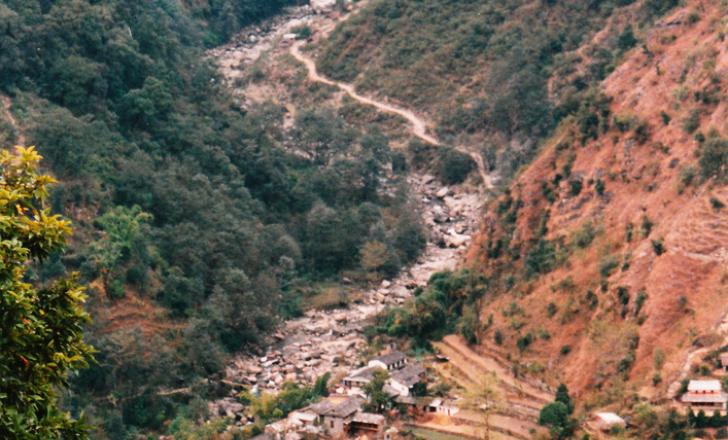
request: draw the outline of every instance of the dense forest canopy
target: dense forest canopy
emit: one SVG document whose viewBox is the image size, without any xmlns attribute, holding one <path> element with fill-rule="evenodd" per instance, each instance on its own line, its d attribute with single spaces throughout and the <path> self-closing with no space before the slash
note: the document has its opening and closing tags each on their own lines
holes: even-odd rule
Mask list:
<svg viewBox="0 0 728 440">
<path fill-rule="evenodd" d="M 78 268 L 94 288 L 90 290 L 91 309 L 106 313 L 93 324 L 87 338 L 98 350 L 96 363 L 73 380 L 75 392 L 66 400 L 73 412 L 85 411 L 99 438 L 121 439 L 137 430 L 159 430 L 191 398 L 160 395 L 159 390 L 194 385 L 192 395 L 208 397 L 215 392 L 197 381 L 220 373 L 227 353 L 256 346 L 281 316 L 300 314 L 300 299 L 321 280 L 335 279 L 343 272 L 390 275 L 417 256 L 424 244 L 423 232 L 404 185 L 385 177 L 391 167 L 388 140 L 374 129 L 362 132 L 350 128 L 338 115 L 314 110 L 302 113 L 290 134 L 279 131 L 282 109 L 270 105 L 243 111 L 226 93 L 204 49 L 223 42 L 241 27 L 274 13 L 294 1 L 248 0 L 170 1 L 86 0 L 2 0 L 0 6 L 0 90 L 13 100 L 12 112 L 21 123 L 28 141 L 36 144 L 59 183 L 50 197 L 54 209 L 73 218 L 78 226 L 69 255 L 52 255 L 45 264 L 35 267 L 31 277 L 42 284 L 66 273 L 65 267 Z M 115 312 L 139 303 L 163 313 L 115 324 Z M 312 152 L 311 158 L 288 153 L 279 147 L 284 137 Z M 361 262 L 364 247 L 379 249 L 376 261 Z M 18 131 L 5 122 L 0 127 L 11 141 L 18 140 Z"/>
</svg>

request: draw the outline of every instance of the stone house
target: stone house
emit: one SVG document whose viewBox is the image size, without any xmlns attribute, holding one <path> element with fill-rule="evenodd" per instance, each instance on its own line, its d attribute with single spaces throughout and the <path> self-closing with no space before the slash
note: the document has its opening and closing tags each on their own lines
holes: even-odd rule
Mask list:
<svg viewBox="0 0 728 440">
<path fill-rule="evenodd" d="M 343 397 L 339 396 L 333 396 L 322 401 L 309 406 L 308 410 L 318 415 L 318 421 L 328 435 L 333 436 L 339 436 L 344 434 L 348 431 L 351 421 L 356 413 L 360 411 L 361 407 L 361 401 L 356 398 L 347 396 Z"/>
</svg>

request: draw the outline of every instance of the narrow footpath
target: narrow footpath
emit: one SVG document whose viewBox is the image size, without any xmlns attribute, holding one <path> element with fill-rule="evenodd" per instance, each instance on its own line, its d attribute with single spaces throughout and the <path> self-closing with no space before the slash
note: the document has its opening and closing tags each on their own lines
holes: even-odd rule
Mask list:
<svg viewBox="0 0 728 440">
<path fill-rule="evenodd" d="M 352 84 L 334 81 L 321 75 L 318 71 L 314 60 L 304 54 L 300 49 L 306 41 L 298 41 L 290 47 L 290 54 L 307 68 L 309 80 L 336 87 L 345 92 L 353 99 L 363 104 L 372 106 L 383 112 L 397 115 L 407 120 L 412 126 L 411 133 L 426 143 L 436 146 L 444 146 L 437 138 L 429 134 L 427 129 L 428 125 L 425 120 L 418 116 L 412 111 L 364 96 L 358 93 Z M 486 169 L 484 160 L 481 154 L 469 150 L 461 146 L 454 146 L 456 150 L 471 157 L 476 164 L 479 175 L 486 189 L 493 189 L 492 179 Z"/>
</svg>

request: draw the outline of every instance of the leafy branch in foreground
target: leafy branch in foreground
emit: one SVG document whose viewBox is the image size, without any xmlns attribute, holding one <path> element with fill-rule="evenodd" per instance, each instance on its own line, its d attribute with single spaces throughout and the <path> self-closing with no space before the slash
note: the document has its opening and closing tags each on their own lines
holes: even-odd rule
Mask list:
<svg viewBox="0 0 728 440">
<path fill-rule="evenodd" d="M 26 273 L 31 262 L 39 262 L 62 250 L 71 231 L 70 223 L 46 209 L 47 189 L 54 179 L 37 171 L 41 156 L 32 148 L 17 147 L 14 152 L 3 150 L 0 154 L 0 438 L 27 439 L 81 439 L 86 437 L 84 425 L 59 408 L 57 401 L 58 390 L 66 387 L 69 373 L 86 366 L 91 357 L 92 347 L 83 342 L 83 327 L 90 319 L 83 308 L 84 288 L 78 284 L 75 275 L 55 282 L 48 286 L 37 288 L 26 281 Z"/>
</svg>

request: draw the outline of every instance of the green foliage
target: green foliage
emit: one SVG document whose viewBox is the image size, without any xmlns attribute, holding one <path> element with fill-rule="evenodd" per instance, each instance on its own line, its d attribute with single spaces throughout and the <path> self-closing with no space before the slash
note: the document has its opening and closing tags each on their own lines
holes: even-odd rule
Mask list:
<svg viewBox="0 0 728 440">
<path fill-rule="evenodd" d="M 699 128 L 700 122 L 701 113 L 700 109 L 693 109 L 689 114 L 683 121 L 682 127 L 684 131 L 691 134 L 695 132 Z"/>
<path fill-rule="evenodd" d="M 302 154 L 292 154 L 282 147 L 282 108 L 264 104 L 242 111 L 229 94 L 204 49 L 222 42 L 242 27 L 274 13 L 297 0 L 204 0 L 191 3 L 75 0 L 58 2 L 13 0 L 0 5 L 0 23 L 6 34 L 0 49 L 0 89 L 24 107 L 26 136 L 39 144 L 50 169 L 63 180 L 51 196 L 54 209 L 82 217 L 67 259 L 88 281 L 99 278 L 111 303 L 125 296 L 140 296 L 146 305 L 163 306 L 171 313 L 138 318 L 164 321 L 153 335 L 127 327 L 104 332 L 101 326 L 91 326 L 88 338 L 99 348 L 99 362 L 72 379 L 74 410 L 88 409 L 120 438 L 137 430 L 158 429 L 165 418 L 174 419 L 178 398 L 157 395 L 158 390 L 184 387 L 221 371 L 226 353 L 259 344 L 281 316 L 299 315 L 302 293 L 307 285 L 362 269 L 360 255 L 365 243 L 380 242 L 387 248 L 387 262 L 376 270 L 389 275 L 418 256 L 426 242 L 419 214 L 404 185 L 386 193 L 379 187 L 391 162 L 388 140 L 379 133 L 354 131 L 339 115 L 326 111 L 302 109 L 289 135 Z M 45 282 L 55 272 L 44 266 L 39 273 Z M 59 256 L 52 255 L 48 266 L 58 266 Z M 88 220 L 88 213 L 100 213 L 96 221 Z M 177 321 L 165 332 L 170 317 Z"/>
<path fill-rule="evenodd" d="M 564 403 L 556 401 L 558 402 L 549 403 L 540 410 L 538 422 L 540 425 L 547 426 L 553 439 L 565 439 L 571 436 L 575 427 L 575 422 L 571 419 L 568 407 Z"/>
<path fill-rule="evenodd" d="M 549 272 L 556 268 L 558 261 L 557 248 L 553 243 L 543 238 L 541 238 L 529 251 L 525 259 L 525 265 L 527 276 L 534 276 L 538 274 L 544 274 Z"/>
<path fill-rule="evenodd" d="M 477 344 L 479 341 L 480 325 L 479 310 L 476 303 L 463 307 L 463 313 L 459 323 L 458 324 L 458 331 L 469 344 Z"/>
<path fill-rule="evenodd" d="M 517 339 L 516 344 L 517 348 L 522 352 L 524 351 L 530 346 L 534 339 L 532 334 L 530 332 L 525 335 Z"/>
<path fill-rule="evenodd" d="M 479 299 L 485 294 L 487 287 L 487 280 L 468 271 L 440 272 L 432 275 L 424 292 L 414 298 L 401 307 L 390 309 L 378 316 L 376 324 L 377 331 L 396 337 L 410 336 L 419 344 L 425 343 L 425 340 L 438 338 L 459 328 L 468 336 L 476 337 L 479 320 L 477 304 Z"/>
<path fill-rule="evenodd" d="M 654 226 L 654 224 L 650 218 L 646 215 L 645 214 L 642 218 L 640 226 L 641 234 L 643 238 L 645 238 L 649 237 Z"/>
<path fill-rule="evenodd" d="M 617 48 L 623 51 L 629 50 L 636 45 L 638 41 L 635 36 L 632 26 L 629 24 L 619 36 L 617 42 Z"/>
<path fill-rule="evenodd" d="M 42 288 L 37 288 L 24 280 L 30 262 L 42 262 L 52 254 L 62 250 L 71 231 L 69 222 L 51 213 L 46 207 L 49 184 L 53 183 L 53 178 L 37 173 L 40 157 L 33 147 L 26 149 L 18 147 L 14 152 L 3 150 L 0 154 L 0 228 L 2 234 L 0 241 L 0 278 L 2 285 L 0 298 L 3 317 L 0 327 L 1 354 L 0 359 L 0 374 L 2 381 L 0 388 L 0 437 L 16 439 L 45 439 L 86 438 L 85 427 L 60 408 L 57 401 L 59 391 L 66 388 L 69 375 L 79 369 L 87 366 L 93 349 L 83 341 L 83 329 L 90 319 L 82 307 L 85 300 L 84 288 L 78 284 L 76 276 L 58 280 Z"/>
<path fill-rule="evenodd" d="M 714 178 L 722 183 L 728 180 L 728 139 L 724 139 L 716 136 L 712 136 L 704 142 L 700 149 L 700 162 L 701 173 L 704 178 Z"/>
<path fill-rule="evenodd" d="M 574 405 L 571 398 L 567 387 L 565 384 L 561 383 L 557 388 L 555 396 L 555 402 L 561 402 L 567 407 L 570 414 L 573 413 Z"/>
<path fill-rule="evenodd" d="M 595 237 L 597 232 L 593 225 L 591 221 L 588 221 L 584 223 L 574 235 L 571 240 L 572 245 L 582 249 L 586 248 L 590 246 Z"/>
<path fill-rule="evenodd" d="M 310 27 L 306 25 L 303 25 L 292 29 L 292 32 L 296 34 L 296 38 L 300 40 L 304 40 L 310 38 L 312 34 L 312 31 Z"/>
<path fill-rule="evenodd" d="M 378 370 L 374 372 L 372 380 L 364 386 L 364 391 L 368 398 L 365 408 L 368 411 L 380 413 L 391 407 L 393 403 L 393 398 L 383 389 L 389 377 L 387 370 Z"/>
<path fill-rule="evenodd" d="M 605 278 L 609 277 L 619 265 L 619 262 L 616 256 L 612 255 L 606 255 L 600 259 L 599 266 L 599 272 L 602 277 Z"/>
<path fill-rule="evenodd" d="M 251 396 L 249 406 L 252 414 L 258 419 L 258 423 L 263 426 L 285 417 L 291 412 L 310 404 L 322 396 L 316 392 L 315 387 L 303 386 L 290 382 L 285 382 L 282 386 L 280 392 L 275 395 L 268 394 L 264 394 L 259 397 Z M 319 379 L 324 383 L 328 380 Z"/>
<path fill-rule="evenodd" d="M 466 154 L 460 152 L 452 148 L 446 148 L 440 155 L 437 166 L 437 175 L 442 182 L 448 185 L 462 183 L 467 177 L 471 171 L 475 169 L 475 164 L 472 159 Z"/>
<path fill-rule="evenodd" d="M 503 335 L 501 331 L 500 330 L 496 330 L 494 333 L 494 341 L 496 345 L 502 345 L 503 343 Z"/>
<path fill-rule="evenodd" d="M 522 139 L 537 140 L 547 137 L 562 118 L 575 114 L 585 141 L 607 127 L 608 106 L 581 103 L 593 99 L 597 84 L 613 68 L 624 49 L 637 43 L 630 26 L 620 38 L 610 39 L 592 58 L 594 62 L 585 74 L 575 75 L 571 53 L 607 24 L 607 20 L 629 1 L 607 0 L 596 2 L 550 2 L 532 7 L 524 0 L 505 2 L 494 0 L 460 3 L 444 0 L 403 0 L 395 2 L 378 0 L 372 2 L 337 28 L 325 44 L 318 62 L 319 69 L 329 76 L 393 98 L 433 115 L 442 138 L 479 134 L 501 147 L 495 149 L 493 164 L 504 177 L 512 176 L 536 154 L 538 142 L 523 143 Z M 654 8 L 640 8 L 632 24 L 639 26 L 659 15 Z M 518 140 L 519 147 L 513 149 L 507 140 Z M 486 80 L 481 81 L 481 72 L 487 72 Z"/>
<path fill-rule="evenodd" d="M 663 239 L 659 238 L 661 239 L 653 240 L 651 241 L 652 247 L 656 255 L 659 256 L 663 254 L 666 250 L 664 246 L 664 244 Z"/>
<path fill-rule="evenodd" d="M 570 195 L 572 196 L 576 196 L 580 194 L 583 187 L 583 183 L 581 179 L 570 179 L 569 182 Z"/>
</svg>

